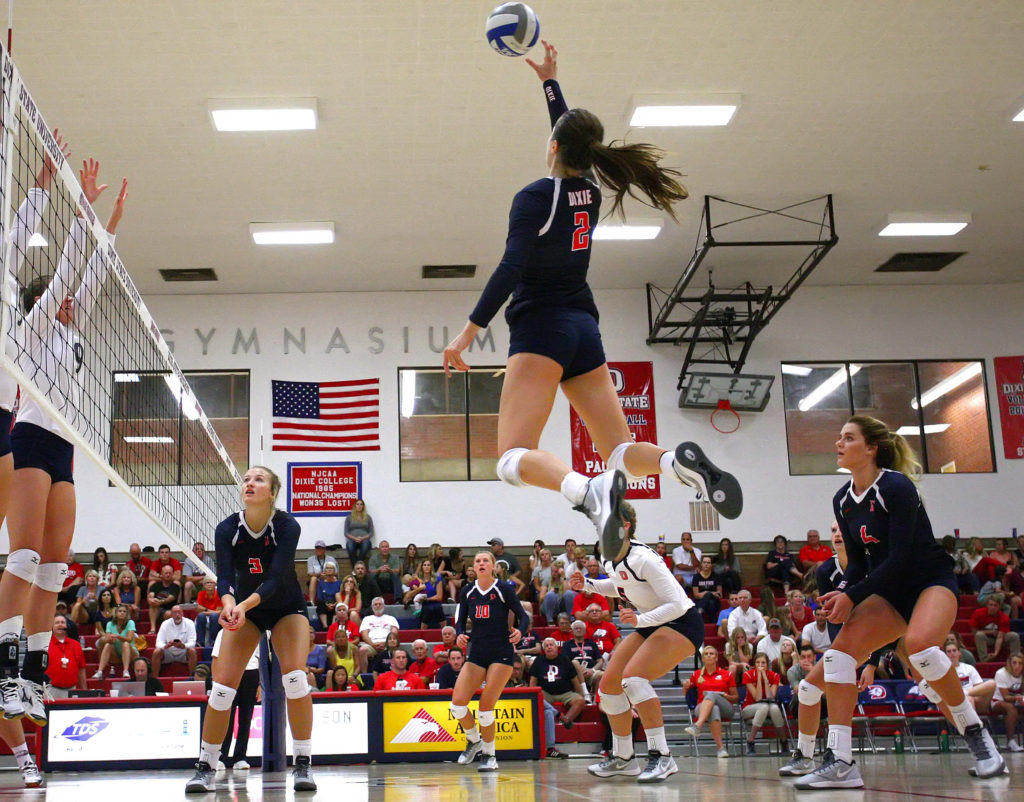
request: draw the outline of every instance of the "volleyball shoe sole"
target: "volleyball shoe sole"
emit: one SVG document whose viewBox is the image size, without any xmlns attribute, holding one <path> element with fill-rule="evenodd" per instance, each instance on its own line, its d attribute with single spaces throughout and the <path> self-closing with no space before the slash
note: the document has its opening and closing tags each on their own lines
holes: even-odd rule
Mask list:
<svg viewBox="0 0 1024 802">
<path fill-rule="evenodd" d="M 743 502 L 741 486 L 733 475 L 719 468 L 711 462 L 700 447 L 695 442 L 683 442 L 676 447 L 673 467 L 680 481 L 697 489 L 711 504 L 721 516 L 731 520 L 737 518 L 742 512 Z"/>
</svg>

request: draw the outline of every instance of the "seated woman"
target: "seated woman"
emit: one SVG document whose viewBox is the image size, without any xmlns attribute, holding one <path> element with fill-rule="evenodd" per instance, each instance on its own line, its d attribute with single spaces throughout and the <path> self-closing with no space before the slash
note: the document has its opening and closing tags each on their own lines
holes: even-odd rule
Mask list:
<svg viewBox="0 0 1024 802">
<path fill-rule="evenodd" d="M 327 627 L 328 619 L 333 618 L 335 606 L 340 598 L 341 582 L 337 575 L 337 571 L 333 563 L 327 563 L 324 567 L 323 572 L 317 583 L 315 605 L 323 630 Z"/>
<path fill-rule="evenodd" d="M 768 585 L 763 585 L 760 590 L 759 602 L 757 608 L 763 615 L 766 621 L 774 617 L 781 619 L 781 615 L 782 611 L 778 608 L 774 595 L 774 591 L 772 587 Z"/>
<path fill-rule="evenodd" d="M 780 675 L 780 679 L 784 684 L 788 684 L 786 678 L 790 668 L 791 668 L 799 662 L 799 656 L 796 642 L 784 638 L 780 647 L 780 655 L 778 659 L 774 661 L 771 667 L 774 670 Z"/>
<path fill-rule="evenodd" d="M 1007 735 L 1008 749 L 1013 752 L 1024 751 L 1016 732 L 1020 712 L 1024 707 L 1024 655 L 1017 653 L 1009 657 L 1005 666 L 998 669 L 995 676 L 996 690 L 993 698 L 991 710 L 992 716 L 1004 718 L 1004 730 Z"/>
<path fill-rule="evenodd" d="M 100 591 L 97 604 L 97 607 L 92 616 L 92 620 L 96 625 L 98 631 L 102 632 L 110 621 L 113 620 L 116 608 L 117 607 L 112 589 L 104 586 Z"/>
<path fill-rule="evenodd" d="M 965 645 L 959 633 L 954 631 L 949 633 L 943 645 L 943 650 L 951 644 L 955 645 L 960 650 L 960 662 L 971 666 L 976 666 L 977 661 L 974 655 Z"/>
<path fill-rule="evenodd" d="M 741 684 L 743 674 L 750 669 L 753 663 L 754 650 L 749 641 L 749 637 L 742 626 L 737 626 L 729 637 L 725 647 L 725 656 L 729 669 L 733 674 L 737 685 Z"/>
<path fill-rule="evenodd" d="M 733 544 L 729 538 L 721 538 L 718 550 L 713 559 L 713 570 L 720 580 L 726 594 L 736 592 L 742 588 L 739 559 L 733 549 Z"/>
<path fill-rule="evenodd" d="M 311 624 L 309 630 L 309 651 L 306 663 L 307 680 L 310 687 L 315 690 L 321 688 L 326 679 L 327 668 L 325 644 L 316 644 L 316 633 Z"/>
<path fill-rule="evenodd" d="M 423 593 L 427 582 L 434 580 L 433 563 L 429 558 L 423 558 L 415 569 L 412 575 L 408 577 L 408 582 L 403 581 L 403 587 L 407 588 L 404 593 L 403 598 L 403 604 L 407 609 L 412 605 L 417 596 Z"/>
<path fill-rule="evenodd" d="M 576 594 L 571 590 L 565 577 L 564 568 L 560 562 L 552 561 L 550 566 L 549 577 L 546 587 L 541 585 L 538 592 L 538 596 L 541 611 L 549 626 L 553 625 L 558 615 L 563 612 L 567 613 L 571 611 Z M 539 593 L 543 589 L 543 596 Z"/>
<path fill-rule="evenodd" d="M 461 548 L 451 548 L 448 552 L 448 573 L 446 573 L 448 598 L 453 599 L 458 599 L 461 588 L 465 582 L 466 576 L 465 574 L 467 562 L 463 557 Z"/>
<path fill-rule="evenodd" d="M 804 593 L 799 589 L 791 589 L 787 594 L 787 604 L 776 612 L 786 614 L 783 622 L 783 616 L 777 615 L 783 623 L 784 633 L 799 641 L 805 625 L 814 621 L 813 611 L 805 603 Z"/>
<path fill-rule="evenodd" d="M 705 622 L 714 623 L 717 619 L 723 593 L 720 577 L 713 572 L 713 561 L 711 555 L 702 555 L 700 569 L 693 579 L 691 588 L 696 607 L 701 614 Z"/>
<path fill-rule="evenodd" d="M 113 589 L 115 604 L 123 604 L 128 607 L 130 618 L 137 619 L 140 611 L 139 605 L 140 597 L 137 578 L 133 572 L 127 569 L 122 569 L 118 575 L 116 583 Z"/>
<path fill-rule="evenodd" d="M 499 558 L 495 563 L 495 577 L 500 580 L 510 582 L 516 587 L 516 595 L 521 599 L 528 597 L 527 588 L 526 584 L 518 577 L 510 573 L 508 561 Z M 532 618 L 533 612 L 533 606 L 531 602 L 522 600 L 521 604 L 528 615 Z"/>
<path fill-rule="evenodd" d="M 421 564 L 420 577 L 425 576 L 422 586 L 421 592 L 414 597 L 414 603 L 419 607 L 420 629 L 441 628 L 445 623 L 445 617 L 443 609 L 443 603 L 445 583 L 443 577 L 439 574 L 434 574 L 432 570 L 432 564 L 430 560 L 424 559 Z"/>
<path fill-rule="evenodd" d="M 108 667 L 111 663 L 115 654 L 120 656 L 123 668 L 122 676 L 127 679 L 131 677 L 130 666 L 133 660 L 138 658 L 139 654 L 134 644 L 136 633 L 135 623 L 129 616 L 129 611 L 126 605 L 121 604 L 116 606 L 112 620 L 105 625 L 105 632 L 98 640 L 96 645 L 100 655 L 98 670 L 93 674 L 92 679 L 99 680 L 104 678 Z"/>
<path fill-rule="evenodd" d="M 327 647 L 326 660 L 329 677 L 337 667 L 344 667 L 347 671 L 347 677 L 359 673 L 363 673 L 360 669 L 360 663 L 363 657 L 358 649 L 354 648 L 347 635 L 345 628 L 339 627 L 334 634 L 333 642 Z"/>
<path fill-rule="evenodd" d="M 742 718 L 752 722 L 746 745 L 747 755 L 755 755 L 755 739 L 767 717 L 771 717 L 772 725 L 780 732 L 784 725 L 784 713 L 781 706 L 775 702 L 780 681 L 780 675 L 769 668 L 768 659 L 765 654 L 759 653 L 754 657 L 754 666 L 743 675 L 743 682 L 747 690 L 742 709 Z M 783 737 L 781 748 L 782 753 L 788 752 L 788 741 Z"/>
<path fill-rule="evenodd" d="M 957 541 L 953 535 L 945 535 L 941 540 L 941 545 L 954 562 L 954 569 L 960 593 L 965 594 L 977 593 L 980 588 L 980 579 L 973 571 L 967 559 L 964 551 L 957 549 Z"/>
<path fill-rule="evenodd" d="M 99 575 L 95 570 L 90 569 L 85 572 L 84 584 L 78 588 L 76 599 L 70 613 L 73 620 L 78 624 L 83 624 L 91 623 L 98 605 L 99 594 L 100 590 Z"/>
<path fill-rule="evenodd" d="M 348 574 L 342 581 L 339 602 L 343 604 L 350 610 L 358 611 L 363 609 L 362 596 L 359 588 L 358 581 L 354 574 Z"/>
<path fill-rule="evenodd" d="M 995 545 L 993 549 L 989 554 L 989 558 L 998 562 L 1010 568 L 1016 567 L 1017 563 L 1016 555 L 1008 549 L 1008 540 L 1002 536 L 995 539 Z"/>
<path fill-rule="evenodd" d="M 403 594 L 409 590 L 409 582 L 419 568 L 420 560 L 418 548 L 415 544 L 409 543 L 400 561 L 400 569 Z"/>
<path fill-rule="evenodd" d="M 684 694 L 688 694 L 691 688 L 696 688 L 698 692 L 695 723 L 684 730 L 690 736 L 697 737 L 706 722 L 710 721 L 711 734 L 718 748 L 717 756 L 721 758 L 730 757 L 722 739 L 722 720 L 731 720 L 735 705 L 738 701 L 738 693 L 735 678 L 729 670 L 718 666 L 718 651 L 714 646 L 706 645 L 700 651 L 705 665 L 684 682 L 683 689 Z"/>
<path fill-rule="evenodd" d="M 796 566 L 795 561 L 788 550 L 788 541 L 783 535 L 777 535 L 774 539 L 774 548 L 767 556 L 764 564 L 765 578 L 768 585 L 780 586 L 788 593 L 791 582 L 803 582 L 804 576 Z"/>
<path fill-rule="evenodd" d="M 350 674 L 345 665 L 340 665 L 328 674 L 325 690 L 330 691 L 349 691 L 354 689 L 350 684 Z"/>
<path fill-rule="evenodd" d="M 947 645 L 945 651 L 951 662 L 960 680 L 967 698 L 973 705 L 979 714 L 985 714 L 989 712 L 996 689 L 995 679 L 983 680 L 974 666 L 961 663 L 961 651 L 956 645 Z"/>
<path fill-rule="evenodd" d="M 391 663 L 392 657 L 395 651 L 400 648 L 400 639 L 398 633 L 392 632 L 388 635 L 386 642 L 385 648 L 376 655 L 370 668 L 376 681 L 378 676 L 391 670 Z"/>
</svg>

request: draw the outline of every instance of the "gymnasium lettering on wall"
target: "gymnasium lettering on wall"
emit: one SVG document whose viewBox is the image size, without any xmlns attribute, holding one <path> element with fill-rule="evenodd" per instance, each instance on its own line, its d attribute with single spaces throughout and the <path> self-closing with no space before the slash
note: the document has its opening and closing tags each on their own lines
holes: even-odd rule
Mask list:
<svg viewBox="0 0 1024 802">
<path fill-rule="evenodd" d="M 261 355 L 265 352 L 285 355 L 315 353 L 331 354 L 340 351 L 349 355 L 353 348 L 365 348 L 368 353 L 378 355 L 388 350 L 400 349 L 402 353 L 410 354 L 410 345 L 424 340 L 432 352 L 440 354 L 451 338 L 448 326 L 429 326 L 424 330 L 411 329 L 408 325 L 389 332 L 375 325 L 367 330 L 365 336 L 359 335 L 350 343 L 338 326 L 325 340 L 308 337 L 306 327 L 291 329 L 287 327 L 272 332 L 255 328 L 218 329 L 214 327 L 207 330 L 193 329 L 192 334 L 201 346 L 203 356 L 209 356 L 211 347 L 218 351 L 230 345 L 232 355 L 245 354 Z M 469 348 L 469 352 L 482 351 L 496 352 L 493 330 L 489 329 L 478 334 Z M 159 329 L 173 354 L 175 350 L 175 329 Z"/>
</svg>

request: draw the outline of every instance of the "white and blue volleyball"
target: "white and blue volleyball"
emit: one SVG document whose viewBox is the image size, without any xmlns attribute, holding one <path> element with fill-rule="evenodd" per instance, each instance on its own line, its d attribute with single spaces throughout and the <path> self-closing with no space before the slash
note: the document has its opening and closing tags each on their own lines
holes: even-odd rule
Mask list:
<svg viewBox="0 0 1024 802">
<path fill-rule="evenodd" d="M 527 4 L 516 2 L 502 4 L 493 10 L 488 17 L 485 30 L 487 40 L 491 47 L 501 54 L 510 57 L 520 57 L 527 53 L 539 39 L 540 25 L 536 14 Z"/>
</svg>

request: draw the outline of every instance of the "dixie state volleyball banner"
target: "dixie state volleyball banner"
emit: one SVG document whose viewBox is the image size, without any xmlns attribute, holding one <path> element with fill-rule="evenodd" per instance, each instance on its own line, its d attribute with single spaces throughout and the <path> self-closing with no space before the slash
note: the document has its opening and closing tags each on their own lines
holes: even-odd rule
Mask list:
<svg viewBox="0 0 1024 802">
<path fill-rule="evenodd" d="M 649 362 L 609 362 L 608 367 L 629 428 L 634 440 L 639 441 L 657 442 L 653 372 L 653 364 Z M 584 423 L 574 409 L 570 408 L 570 417 L 572 448 L 572 466 L 574 470 L 592 477 L 606 470 L 605 464 L 595 448 Z M 660 477 L 655 475 L 630 482 L 626 499 L 660 499 Z"/>
<path fill-rule="evenodd" d="M 1010 357 L 995 357 L 994 363 L 1005 459 L 1024 459 L 1024 355 Z"/>
</svg>

